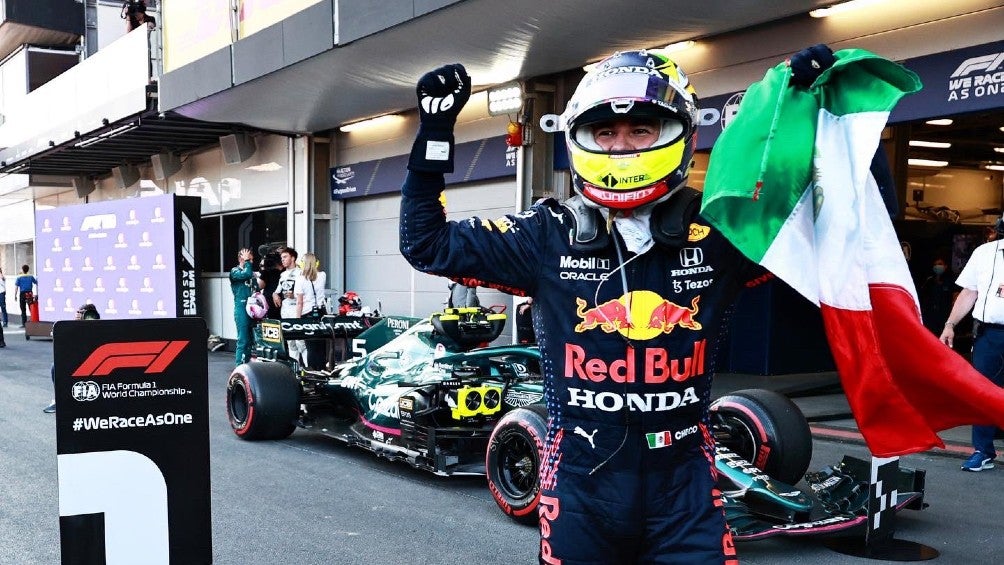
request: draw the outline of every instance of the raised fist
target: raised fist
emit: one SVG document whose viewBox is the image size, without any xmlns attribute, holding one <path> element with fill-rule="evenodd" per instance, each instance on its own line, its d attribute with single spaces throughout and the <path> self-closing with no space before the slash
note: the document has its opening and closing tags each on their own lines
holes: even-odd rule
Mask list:
<svg viewBox="0 0 1004 565">
<path fill-rule="evenodd" d="M 792 71 L 791 83 L 803 87 L 810 87 L 823 72 L 834 64 L 835 58 L 831 49 L 826 44 L 818 44 L 813 46 L 803 49 L 791 57 L 789 64 Z"/>
<path fill-rule="evenodd" d="M 423 75 L 418 81 L 416 89 L 419 103 L 420 127 L 409 158 L 408 169 L 417 172 L 446 173 L 453 172 L 454 160 L 454 137 L 453 130 L 459 113 L 471 96 L 471 81 L 463 65 L 455 63 L 440 67 Z"/>
<path fill-rule="evenodd" d="M 422 124 L 435 126 L 439 125 L 452 128 L 460 111 L 469 99 L 471 92 L 471 84 L 470 79 L 463 65 L 456 63 L 440 67 L 423 75 L 418 81 L 416 89 L 419 103 L 420 117 Z"/>
</svg>

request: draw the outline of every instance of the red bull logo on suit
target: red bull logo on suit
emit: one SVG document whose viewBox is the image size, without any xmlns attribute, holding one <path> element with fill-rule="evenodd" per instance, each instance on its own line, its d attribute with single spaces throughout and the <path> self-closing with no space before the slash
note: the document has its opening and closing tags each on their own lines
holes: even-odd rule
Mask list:
<svg viewBox="0 0 1004 565">
<path fill-rule="evenodd" d="M 607 301 L 587 309 L 588 301 L 582 298 L 576 297 L 576 313 L 581 321 L 573 328 L 575 332 L 580 333 L 590 330 L 599 329 L 606 333 L 618 332 L 630 339 L 645 340 L 652 339 L 662 334 L 668 334 L 678 327 L 699 331 L 703 327 L 697 320 L 700 296 L 694 296 L 689 307 L 679 305 L 651 291 L 630 291 L 618 298 Z"/>
<path fill-rule="evenodd" d="M 569 378 L 576 378 L 593 382 L 602 382 L 608 379 L 618 383 L 636 383 L 636 351 L 634 347 L 627 347 L 624 358 L 607 362 L 602 359 L 589 358 L 584 348 L 574 344 L 565 344 L 565 363 L 564 377 Z M 668 350 L 661 348 L 644 348 L 639 352 L 643 359 L 644 384 L 661 384 L 668 381 L 683 382 L 692 377 L 705 373 L 705 362 L 706 340 L 702 339 L 693 343 L 693 355 L 679 359 L 670 359 Z"/>
</svg>

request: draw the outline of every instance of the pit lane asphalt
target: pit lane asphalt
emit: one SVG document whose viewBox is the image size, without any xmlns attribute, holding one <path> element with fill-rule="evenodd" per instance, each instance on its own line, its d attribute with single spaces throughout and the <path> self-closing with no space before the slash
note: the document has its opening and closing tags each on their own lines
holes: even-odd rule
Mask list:
<svg viewBox="0 0 1004 565">
<path fill-rule="evenodd" d="M 482 478 L 440 478 L 300 430 L 285 441 L 252 443 L 236 439 L 226 421 L 223 393 L 233 354 L 209 353 L 209 367 L 213 545 L 214 563 L 239 565 L 294 564 L 526 564 L 536 563 L 537 529 L 516 524 L 500 515 Z M 5 328 L 7 346 L 0 353 L 0 564 L 46 564 L 59 562 L 59 544 L 54 417 L 40 411 L 52 396 L 49 375 L 53 342 L 34 338 L 27 342 L 18 328 Z M 1004 467 L 976 474 L 959 471 L 960 455 L 941 449 L 902 458 L 900 465 L 927 469 L 927 510 L 901 512 L 896 537 L 929 545 L 942 553 L 937 563 L 1004 563 L 1004 544 L 999 543 L 1000 524 L 1004 522 Z M 859 564 L 875 561 L 835 553 L 813 538 L 776 538 L 737 545 L 742 564 Z M 836 463 L 844 453 L 867 459 L 868 453 L 857 441 L 837 442 L 819 435 L 815 440 L 811 471 Z M 756 380 L 723 375 L 716 386 L 717 392 L 759 384 Z M 836 406 L 840 400 L 824 401 Z"/>
</svg>

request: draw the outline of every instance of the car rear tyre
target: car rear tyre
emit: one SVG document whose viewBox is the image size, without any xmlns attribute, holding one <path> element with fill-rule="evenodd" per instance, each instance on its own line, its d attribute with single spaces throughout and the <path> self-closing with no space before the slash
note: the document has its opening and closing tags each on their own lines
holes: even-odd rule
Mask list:
<svg viewBox="0 0 1004 565">
<path fill-rule="evenodd" d="M 714 434 L 717 442 L 729 448 L 776 480 L 793 485 L 802 479 L 809 465 L 812 453 L 811 433 L 804 416 L 796 405 L 785 396 L 768 390 L 758 389 L 745 389 L 723 396 L 714 401 L 711 406 Z"/>
<path fill-rule="evenodd" d="M 280 363 L 250 362 L 236 367 L 229 378 L 227 388 L 227 413 L 231 426 L 238 437 L 248 440 L 260 440 L 281 439 L 289 436 L 295 430 L 295 422 L 299 409 L 299 384 L 288 367 Z"/>
<path fill-rule="evenodd" d="M 533 523 L 537 521 L 537 507 L 540 495 L 538 478 L 541 458 L 547 431 L 547 414 L 544 405 L 535 404 L 508 412 L 495 427 L 490 438 L 486 456 L 486 472 L 489 489 L 499 507 L 505 514 L 522 523 Z"/>
</svg>

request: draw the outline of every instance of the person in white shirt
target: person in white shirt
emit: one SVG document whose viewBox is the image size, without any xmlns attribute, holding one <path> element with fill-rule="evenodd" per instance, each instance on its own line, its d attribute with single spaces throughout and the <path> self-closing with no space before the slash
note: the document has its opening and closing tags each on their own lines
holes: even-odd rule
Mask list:
<svg viewBox="0 0 1004 565">
<path fill-rule="evenodd" d="M 299 317 L 297 311 L 297 303 L 294 292 L 296 280 L 301 276 L 301 270 L 297 265 L 298 252 L 290 246 L 279 249 L 281 263 L 284 270 L 280 275 L 279 282 L 272 298 L 274 303 L 280 307 L 280 315 L 282 319 Z M 301 358 L 304 345 L 301 340 L 288 340 L 286 344 L 289 356 L 295 359 Z"/>
<path fill-rule="evenodd" d="M 326 312 L 324 308 L 325 300 L 326 273 L 319 270 L 319 262 L 313 253 L 304 253 L 302 271 L 301 276 L 297 277 L 294 289 L 294 293 L 296 300 L 296 317 L 319 317 Z M 318 368 L 323 367 L 326 361 L 326 353 L 325 340 L 306 340 L 303 363 L 307 368 Z M 315 313 L 315 306 L 319 309 Z"/>
<path fill-rule="evenodd" d="M 1004 386 L 1004 301 L 1004 268 L 999 267 L 1004 246 L 1004 216 L 994 224 L 995 239 L 981 245 L 974 250 L 955 282 L 961 290 L 956 298 L 940 336 L 940 341 L 950 347 L 954 345 L 955 327 L 968 314 L 972 312 L 974 338 L 971 357 L 972 366 L 997 386 Z M 961 466 L 963 471 L 977 472 L 994 468 L 997 452 L 994 443 L 997 427 L 993 425 L 973 425 L 971 433 L 974 452 Z"/>
<path fill-rule="evenodd" d="M 280 316 L 283 318 L 292 318 L 297 317 L 296 312 L 296 301 L 294 293 L 294 287 L 296 279 L 302 272 L 296 265 L 298 254 L 294 248 L 290 247 L 280 248 L 280 260 L 284 270 L 280 275 L 279 282 L 272 298 L 274 303 L 280 307 Z"/>
</svg>

